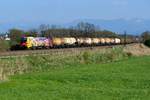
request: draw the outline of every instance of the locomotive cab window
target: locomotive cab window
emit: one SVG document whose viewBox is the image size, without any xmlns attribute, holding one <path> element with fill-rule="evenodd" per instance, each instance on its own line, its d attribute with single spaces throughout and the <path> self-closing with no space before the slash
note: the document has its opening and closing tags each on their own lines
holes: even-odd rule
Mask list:
<svg viewBox="0 0 150 100">
<path fill-rule="evenodd" d="M 27 42 L 27 38 L 21 38 L 21 43 L 23 43 Z"/>
</svg>

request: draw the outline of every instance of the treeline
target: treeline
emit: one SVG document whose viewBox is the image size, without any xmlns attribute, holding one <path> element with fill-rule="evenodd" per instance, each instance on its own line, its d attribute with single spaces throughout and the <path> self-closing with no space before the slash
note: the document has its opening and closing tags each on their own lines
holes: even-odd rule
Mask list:
<svg viewBox="0 0 150 100">
<path fill-rule="evenodd" d="M 13 29 L 9 30 L 9 36 L 11 39 L 11 43 L 12 45 L 16 44 L 20 42 L 20 38 L 24 36 L 42 37 L 117 37 L 119 36 L 115 33 L 107 30 L 99 30 L 101 29 L 97 27 L 93 24 L 88 23 L 84 22 L 81 22 L 76 25 L 77 26 L 66 28 L 62 28 L 58 26 L 54 25 L 51 26 L 43 24 L 38 27 L 40 28 L 29 30 L 30 31 L 25 31 L 18 29 Z"/>
<path fill-rule="evenodd" d="M 19 35 L 32 36 L 36 37 L 37 36 L 52 37 L 103 37 L 101 36 L 105 37 L 109 37 L 107 36 L 111 37 L 118 36 L 115 33 L 107 30 L 99 30 L 101 29 L 97 27 L 93 24 L 81 22 L 79 23 L 75 26 L 73 27 L 74 26 L 67 28 L 62 28 L 58 26 L 54 25 L 51 25 L 53 26 L 43 24 L 38 27 L 40 28 L 29 30 L 30 31 L 25 31 L 18 29 L 13 29 L 9 30 L 10 36 L 11 34 L 15 35 Z"/>
<path fill-rule="evenodd" d="M 55 26 L 48 27 L 50 26 L 48 25 L 41 25 L 40 28 L 41 35 L 47 37 L 116 37 L 117 35 L 113 32 L 105 30 L 101 30 L 93 24 L 81 22 L 76 25 L 76 26 L 68 28 L 62 28 Z"/>
</svg>

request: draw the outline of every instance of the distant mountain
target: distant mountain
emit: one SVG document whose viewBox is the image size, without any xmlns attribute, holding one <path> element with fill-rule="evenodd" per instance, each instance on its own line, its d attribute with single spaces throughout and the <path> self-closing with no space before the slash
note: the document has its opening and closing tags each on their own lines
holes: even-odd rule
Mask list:
<svg viewBox="0 0 150 100">
<path fill-rule="evenodd" d="M 68 23 L 61 24 L 57 23 L 57 25 L 64 27 L 68 27 L 77 25 L 77 23 L 82 22 L 87 22 L 97 25 L 95 26 L 99 26 L 103 31 L 104 29 L 119 33 L 124 33 L 122 32 L 127 31 L 127 33 L 132 34 L 139 34 L 145 31 L 150 30 L 150 20 L 140 19 L 132 19 L 128 20 L 122 19 L 110 20 L 88 19 L 82 19 L 84 20 L 79 19 L 81 20 L 76 20 L 72 22 Z M 49 23 L 51 26 L 51 22 L 38 22 L 22 23 L 18 23 L 20 22 L 16 23 L 15 22 L 13 23 L 0 23 L 0 32 L 3 31 L 8 31 L 8 29 L 15 28 L 19 28 L 25 30 L 35 28 L 39 28 L 37 27 L 41 24 L 45 24 Z"/>
<path fill-rule="evenodd" d="M 52 25 L 56 25 L 54 24 L 59 25 L 63 26 L 62 27 L 65 25 L 61 24 L 47 21 L 35 21 L 33 22 L 17 22 L 3 23 L 0 22 L 0 32 L 6 32 L 10 30 L 8 29 L 18 28 L 19 29 L 26 30 L 35 29 L 40 28 L 38 27 L 42 24 L 44 24 L 49 25 L 47 24 Z"/>
<path fill-rule="evenodd" d="M 65 26 L 73 26 L 80 22 L 87 22 L 97 25 L 95 26 L 99 26 L 102 30 L 104 29 L 119 33 L 124 33 L 122 32 L 126 31 L 130 34 L 139 34 L 145 31 L 150 30 L 150 20 L 138 19 L 133 19 L 127 20 L 123 19 L 109 20 L 99 20 L 89 19 L 85 19 L 83 20 L 77 20 L 71 23 L 66 24 Z"/>
<path fill-rule="evenodd" d="M 0 23 L 0 32 L 6 32 L 10 30 L 8 29 L 17 28 L 24 30 L 27 30 L 35 28 L 39 28 L 37 27 L 41 24 L 40 23 L 30 22 L 32 23 L 27 23 L 15 22 L 12 22 L 8 23 Z"/>
</svg>

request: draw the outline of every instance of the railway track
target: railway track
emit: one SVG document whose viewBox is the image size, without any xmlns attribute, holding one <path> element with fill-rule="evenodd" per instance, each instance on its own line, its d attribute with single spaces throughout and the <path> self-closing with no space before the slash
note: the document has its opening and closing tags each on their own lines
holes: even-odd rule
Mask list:
<svg viewBox="0 0 150 100">
<path fill-rule="evenodd" d="M 38 50 L 24 50 L 14 51 L 0 52 L 0 58 L 2 59 L 3 58 L 18 57 L 30 56 L 30 55 L 34 56 L 41 55 L 47 55 L 59 53 L 69 52 L 73 52 L 72 53 L 76 51 L 82 51 L 93 50 L 98 49 L 96 50 L 101 49 L 110 48 L 119 46 L 123 46 L 121 45 L 113 45 L 109 46 L 101 46 L 87 47 L 83 47 L 69 48 L 54 49 L 50 49 Z M 130 45 L 134 45 L 132 44 L 127 44 Z"/>
</svg>

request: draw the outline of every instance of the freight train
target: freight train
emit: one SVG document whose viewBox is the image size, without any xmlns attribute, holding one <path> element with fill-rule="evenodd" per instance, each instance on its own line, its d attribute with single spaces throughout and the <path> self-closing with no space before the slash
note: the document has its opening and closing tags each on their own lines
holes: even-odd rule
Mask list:
<svg viewBox="0 0 150 100">
<path fill-rule="evenodd" d="M 34 49 L 32 50 L 43 48 L 47 49 L 52 48 L 63 48 L 76 47 L 91 46 L 95 46 L 108 45 L 112 45 L 123 44 L 124 42 L 124 40 L 119 38 L 79 38 L 71 37 L 55 38 L 39 37 L 22 37 L 21 39 L 21 43 L 19 44 L 20 48 L 25 49 Z"/>
</svg>

